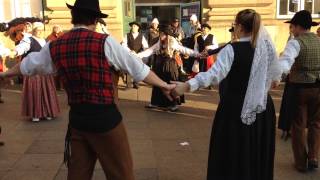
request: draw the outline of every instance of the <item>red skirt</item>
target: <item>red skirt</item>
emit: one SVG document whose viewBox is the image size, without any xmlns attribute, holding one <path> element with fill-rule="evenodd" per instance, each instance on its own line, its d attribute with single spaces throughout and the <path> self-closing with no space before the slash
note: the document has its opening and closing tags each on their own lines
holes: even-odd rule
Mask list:
<svg viewBox="0 0 320 180">
<path fill-rule="evenodd" d="M 22 115 L 25 116 L 35 118 L 56 117 L 60 111 L 56 90 L 54 82 L 54 79 L 52 75 L 36 75 L 34 76 L 24 76 L 23 88 L 22 101 Z"/>
</svg>

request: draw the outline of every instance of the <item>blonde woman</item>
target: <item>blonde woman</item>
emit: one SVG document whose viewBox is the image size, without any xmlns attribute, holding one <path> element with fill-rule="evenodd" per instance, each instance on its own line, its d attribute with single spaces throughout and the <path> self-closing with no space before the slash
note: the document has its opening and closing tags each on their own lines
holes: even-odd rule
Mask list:
<svg viewBox="0 0 320 180">
<path fill-rule="evenodd" d="M 175 82 L 177 87 L 173 94 L 180 95 L 188 91 L 194 91 L 200 88 L 218 84 L 223 80 L 225 85 L 223 95 L 219 104 L 215 117 L 212 132 L 209 154 L 207 180 L 211 180 L 215 179 L 222 180 L 272 180 L 275 148 L 275 123 L 276 117 L 273 103 L 268 91 L 273 81 L 275 82 L 281 78 L 281 70 L 277 68 L 277 62 L 276 52 L 270 37 L 261 24 L 261 19 L 259 14 L 255 10 L 247 9 L 238 13 L 235 19 L 235 32 L 240 42 L 233 42 L 222 49 L 218 54 L 216 63 L 206 72 L 201 72 L 194 78 L 185 83 Z"/>
</svg>

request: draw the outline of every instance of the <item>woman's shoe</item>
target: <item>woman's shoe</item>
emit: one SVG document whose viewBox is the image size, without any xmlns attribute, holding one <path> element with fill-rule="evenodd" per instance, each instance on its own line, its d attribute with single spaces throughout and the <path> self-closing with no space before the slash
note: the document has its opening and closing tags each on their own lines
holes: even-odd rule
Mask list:
<svg viewBox="0 0 320 180">
<path fill-rule="evenodd" d="M 158 106 L 150 104 L 149 104 L 145 106 L 145 108 L 152 109 L 159 107 Z"/>
<path fill-rule="evenodd" d="M 176 112 L 178 110 L 178 106 L 176 105 L 174 106 L 167 107 L 169 108 L 167 109 L 171 112 Z"/>
<path fill-rule="evenodd" d="M 38 118 L 32 118 L 32 122 L 39 122 L 41 120 Z"/>
<path fill-rule="evenodd" d="M 308 160 L 308 168 L 309 170 L 313 170 L 318 168 L 318 161 L 316 160 Z"/>
</svg>

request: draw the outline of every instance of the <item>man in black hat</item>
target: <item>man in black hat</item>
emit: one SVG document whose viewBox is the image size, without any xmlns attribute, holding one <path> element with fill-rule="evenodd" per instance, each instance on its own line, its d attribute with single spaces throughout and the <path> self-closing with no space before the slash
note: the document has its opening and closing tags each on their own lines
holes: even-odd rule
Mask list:
<svg viewBox="0 0 320 180">
<path fill-rule="evenodd" d="M 204 51 L 213 50 L 218 48 L 218 44 L 214 36 L 215 35 L 210 34 L 211 28 L 211 27 L 209 24 L 205 23 L 206 24 L 202 24 L 201 29 L 202 32 L 200 36 L 197 37 L 194 48 L 195 51 L 200 53 Z M 209 67 L 207 67 L 207 63 L 206 59 L 208 58 L 204 58 L 199 60 L 199 72 L 206 72 Z M 196 71 L 195 73 L 197 73 Z"/>
<path fill-rule="evenodd" d="M 131 31 L 125 36 L 122 42 L 122 46 L 126 48 L 129 51 L 134 54 L 136 54 L 148 48 L 148 43 L 146 39 L 142 33 L 140 32 L 141 26 L 139 23 L 134 21 L 134 22 L 129 23 L 130 28 L 131 26 Z M 131 76 L 130 78 L 127 74 L 126 82 L 128 87 L 129 87 L 131 83 L 133 84 L 133 88 L 137 89 L 138 88 L 138 84 L 137 82 L 130 82 L 132 81 Z"/>
<path fill-rule="evenodd" d="M 295 166 L 298 171 L 305 171 L 308 169 L 312 170 L 318 167 L 318 161 L 320 146 L 320 95 L 319 97 L 320 89 L 320 40 L 314 33 L 310 32 L 311 26 L 317 26 L 319 23 L 313 22 L 310 12 L 304 10 L 297 12 L 291 20 L 286 22 L 290 24 L 290 30 L 295 38 L 288 41 L 285 49 L 280 58 L 281 66 L 286 74 L 290 71 L 288 83 L 292 86 L 294 94 L 292 117 L 292 146 L 294 154 Z M 308 130 L 307 138 L 305 132 L 306 127 Z"/>
<path fill-rule="evenodd" d="M 170 29 L 173 33 L 176 39 L 177 38 L 180 42 L 184 37 L 185 39 L 185 35 L 183 30 L 181 26 L 180 27 L 180 22 L 178 18 L 173 18 L 169 27 Z"/>
<path fill-rule="evenodd" d="M 161 88 L 168 98 L 170 98 L 170 91 L 176 85 L 170 85 L 160 79 L 145 65 L 138 58 L 127 51 L 111 37 L 108 35 L 95 32 L 97 22 L 98 18 L 104 18 L 108 16 L 100 11 L 98 0 L 77 0 L 73 6 L 67 5 L 71 10 L 73 29 L 63 35 L 56 40 L 45 45 L 40 52 L 31 53 L 18 64 L 6 72 L 0 74 L 0 79 L 15 76 L 21 74 L 25 75 L 44 74 L 54 73 L 55 68 L 59 76 L 63 78 L 68 97 L 68 102 L 70 107 L 68 132 L 66 138 L 66 143 L 65 160 L 68 166 L 68 180 L 88 180 L 92 178 L 95 165 L 98 159 L 103 169 L 108 180 L 134 180 L 133 164 L 126 131 L 123 123 L 121 114 L 114 102 L 114 98 L 112 78 L 112 68 L 119 70 L 123 70 L 131 74 L 136 81 L 144 80 L 145 82 Z"/>
<path fill-rule="evenodd" d="M 140 34 L 141 25 L 137 22 L 133 22 L 129 23 L 129 25 L 131 27 L 131 31 L 125 36 L 122 42 L 122 45 L 129 51 L 135 54 L 136 54 L 148 48 L 148 43 L 143 34 L 141 32 Z"/>
</svg>

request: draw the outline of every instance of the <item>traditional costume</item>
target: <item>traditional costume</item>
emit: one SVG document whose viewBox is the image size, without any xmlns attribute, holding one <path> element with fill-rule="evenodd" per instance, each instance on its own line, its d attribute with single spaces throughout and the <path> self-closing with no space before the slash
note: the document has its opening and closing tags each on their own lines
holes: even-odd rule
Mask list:
<svg viewBox="0 0 320 180">
<path fill-rule="evenodd" d="M 318 167 L 318 161 L 320 146 L 320 98 L 319 94 L 320 90 L 320 40 L 316 34 L 309 32 L 311 26 L 315 26 L 319 23 L 313 22 L 310 12 L 304 10 L 296 13 L 294 17 L 289 21 L 285 22 L 299 27 L 305 29 L 305 32 L 300 34 L 294 34 L 296 38 L 289 40 L 285 49 L 280 58 L 281 65 L 285 73 L 289 73 L 290 71 L 288 82 L 291 87 L 292 98 L 289 102 L 292 103 L 292 132 L 292 146 L 294 154 L 295 166 L 298 171 L 304 171 L 308 169 L 314 169 Z M 305 129 L 308 128 L 308 137 L 306 137 Z"/>
<path fill-rule="evenodd" d="M 209 154 L 207 180 L 268 180 L 273 180 L 273 170 L 275 147 L 275 123 L 276 119 L 274 106 L 271 98 L 268 92 L 272 81 L 281 77 L 280 70 L 277 70 L 277 61 L 275 49 L 269 36 L 264 28 L 260 26 L 260 31 L 256 47 L 253 47 L 251 43 L 252 37 L 243 37 L 238 42 L 234 42 L 225 46 L 218 55 L 214 66 L 206 72 L 201 72 L 192 79 L 188 81 L 191 92 L 200 88 L 218 84 L 223 80 L 226 85 L 224 85 L 223 91 L 214 120 L 214 124 L 212 130 Z M 252 10 L 243 10 L 249 13 L 256 13 Z"/>
<path fill-rule="evenodd" d="M 164 28 L 166 29 L 161 30 L 167 37 L 166 42 L 160 41 L 156 44 L 150 48 L 138 54 L 138 57 L 143 58 L 148 57 L 151 55 L 155 54 L 155 65 L 153 69 L 158 76 L 164 81 L 168 83 L 171 81 L 179 81 L 179 72 L 177 62 L 176 63 L 175 51 L 192 56 L 196 56 L 198 53 L 190 49 L 181 46 L 173 36 L 172 32 L 168 28 Z M 182 96 L 178 99 L 173 101 L 168 100 L 163 94 L 160 88 L 156 87 L 152 87 L 152 92 L 151 101 L 147 108 L 155 108 L 157 107 L 164 108 L 171 111 L 176 111 L 181 103 L 184 103 L 184 96 Z"/>
<path fill-rule="evenodd" d="M 122 42 L 122 46 L 130 52 L 135 53 L 135 54 L 140 52 L 148 48 L 148 43 L 143 34 L 140 32 L 141 26 L 138 22 L 132 22 L 128 25 L 132 28 L 134 24 L 135 25 L 139 27 L 139 31 L 137 32 L 131 32 L 127 33 Z M 134 88 L 138 89 L 138 83 L 134 82 L 135 81 L 131 82 L 132 80 L 130 76 L 126 75 L 126 79 L 127 87 L 129 87 L 132 83 Z"/>
<path fill-rule="evenodd" d="M 75 27 L 55 41 L 47 43 L 39 53 L 31 53 L 22 61 L 20 69 L 23 74 L 28 75 L 32 75 L 36 73 L 53 73 L 56 68 L 58 75 L 63 77 L 64 81 L 64 86 L 68 96 L 68 103 L 70 107 L 69 118 L 69 126 L 66 138 L 66 143 L 65 160 L 68 166 L 68 180 L 87 180 L 92 178 L 95 165 L 98 159 L 106 175 L 106 179 L 117 180 L 134 180 L 132 159 L 127 136 L 120 111 L 114 102 L 114 97 L 111 67 L 119 70 L 123 70 L 131 74 L 137 82 L 145 79 L 150 72 L 149 68 L 144 64 L 138 58 L 127 51 L 111 37 L 107 34 L 103 34 L 90 30 L 90 26 L 81 25 L 82 21 L 79 25 L 75 24 Z M 72 16 L 82 15 L 89 16 L 94 21 L 95 18 L 105 18 L 108 16 L 100 11 L 98 0 L 77 0 L 73 6 L 66 4 L 71 10 Z"/>
<path fill-rule="evenodd" d="M 37 75 L 33 76 L 24 76 L 22 95 L 22 115 L 27 117 L 31 117 L 32 121 L 36 122 L 43 118 L 47 118 L 49 120 L 58 116 L 59 110 L 60 112 L 56 91 L 53 75 Z M 21 40 L 19 44 L 15 47 L 16 55 L 20 56 L 21 55 L 24 57 L 33 52 L 39 52 L 46 43 L 44 39 L 34 36 L 30 37 L 26 37 Z M 33 30 L 39 29 L 43 28 L 43 24 L 39 22 L 35 22 L 33 25 Z M 40 58 L 36 60 L 41 61 Z"/>
<path fill-rule="evenodd" d="M 203 34 L 202 32 L 202 35 L 198 36 L 195 43 L 194 48 L 194 50 L 200 53 L 204 51 L 205 50 L 213 50 L 218 48 L 218 44 L 214 35 L 212 34 Z M 202 58 L 197 60 L 196 59 L 195 63 L 199 63 L 199 71 L 193 73 L 204 72 L 211 68 L 207 61 L 209 59 L 205 58 Z M 207 28 L 210 30 L 211 30 L 211 26 L 207 24 L 203 24 L 201 27 L 202 29 Z"/>
</svg>

